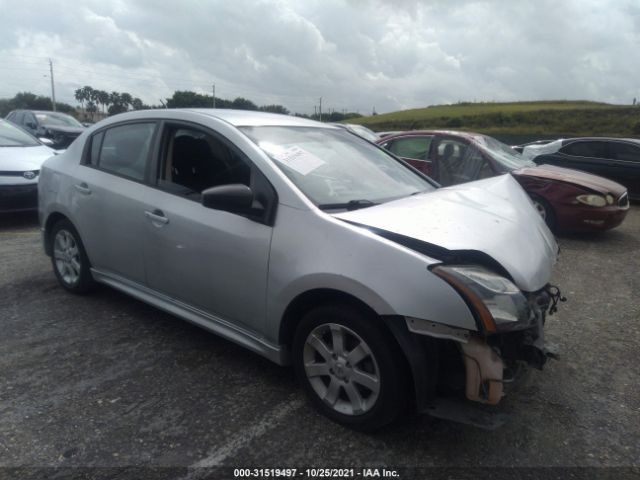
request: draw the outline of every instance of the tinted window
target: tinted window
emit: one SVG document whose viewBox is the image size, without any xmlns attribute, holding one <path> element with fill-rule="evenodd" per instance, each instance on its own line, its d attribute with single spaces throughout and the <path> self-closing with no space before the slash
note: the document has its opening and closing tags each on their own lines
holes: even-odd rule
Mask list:
<svg viewBox="0 0 640 480">
<path fill-rule="evenodd" d="M 159 184 L 164 187 L 177 193 L 189 194 L 200 193 L 204 190 L 213 186 L 238 183 L 250 186 L 250 166 L 234 149 L 230 148 L 227 144 L 211 135 L 199 130 L 175 126 L 168 128 L 164 143 L 164 153 L 159 172 Z"/>
<path fill-rule="evenodd" d="M 140 124 L 129 124 L 112 128 L 104 133 L 98 164 L 100 169 L 138 180 L 144 180 L 146 163 L 155 127 L 155 123 L 142 123 Z"/>
<path fill-rule="evenodd" d="M 401 157 L 424 160 L 426 160 L 429 152 L 429 150 L 433 137 L 419 137 L 407 137 L 394 140 L 389 148 L 390 151 Z"/>
<path fill-rule="evenodd" d="M 568 155 L 574 156 L 587 157 L 602 158 L 606 157 L 607 148 L 606 147 L 606 143 L 599 141 L 579 141 L 568 144 L 559 151 Z"/>
<path fill-rule="evenodd" d="M 610 150 L 610 154 L 609 158 L 626 161 L 636 162 L 640 162 L 640 147 L 626 143 L 618 142 L 612 142 L 609 146 Z"/>
</svg>

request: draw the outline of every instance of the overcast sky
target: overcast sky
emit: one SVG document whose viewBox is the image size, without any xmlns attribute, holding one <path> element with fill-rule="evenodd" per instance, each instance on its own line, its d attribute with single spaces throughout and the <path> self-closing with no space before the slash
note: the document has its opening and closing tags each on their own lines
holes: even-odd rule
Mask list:
<svg viewBox="0 0 640 480">
<path fill-rule="evenodd" d="M 628 104 L 640 96 L 640 0 L 433 0 L 429 1 L 335 0 L 79 0 L 72 2 L 0 0 L 0 98 L 11 97 L 20 90 L 50 96 L 48 57 L 53 60 L 57 99 L 76 105 L 72 92 L 85 84 L 106 91 L 126 91 L 150 104 L 157 104 L 176 90 L 192 90 L 208 94 L 215 82 L 217 96 L 227 99 L 243 96 L 260 105 L 278 103 L 295 112 L 312 113 L 321 95 L 324 109 L 358 111 L 364 114 L 388 111 L 461 101 L 500 101 L 554 99 L 582 99 Z"/>
</svg>

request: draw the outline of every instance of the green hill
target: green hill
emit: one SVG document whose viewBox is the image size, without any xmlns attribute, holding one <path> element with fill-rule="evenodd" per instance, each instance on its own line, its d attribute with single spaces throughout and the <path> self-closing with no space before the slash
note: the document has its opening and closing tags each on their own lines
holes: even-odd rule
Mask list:
<svg viewBox="0 0 640 480">
<path fill-rule="evenodd" d="M 581 136 L 594 135 L 603 136 L 640 137 L 640 106 L 626 106 L 584 101 L 539 101 L 535 102 L 494 103 L 463 103 L 451 105 L 440 105 L 376 115 L 350 120 L 354 123 L 360 123 L 376 131 L 425 129 L 429 128 L 450 129 L 474 131 L 499 136 L 530 137 Z"/>
</svg>

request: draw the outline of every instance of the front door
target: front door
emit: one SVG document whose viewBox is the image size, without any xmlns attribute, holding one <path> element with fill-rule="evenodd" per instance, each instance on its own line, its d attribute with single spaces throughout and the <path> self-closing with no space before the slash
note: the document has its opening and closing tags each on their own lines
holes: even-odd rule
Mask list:
<svg viewBox="0 0 640 480">
<path fill-rule="evenodd" d="M 262 331 L 265 312 L 268 266 L 272 227 L 258 219 L 204 207 L 200 202 L 201 191 L 212 186 L 241 183 L 250 186 L 255 193 L 261 189 L 268 191 L 261 197 L 264 203 L 275 202 L 275 192 L 270 200 L 267 186 L 257 184 L 267 181 L 241 152 L 224 139 L 213 132 L 188 125 L 167 123 L 163 129 L 162 146 L 157 171 L 156 187 L 149 196 L 150 210 L 147 217 L 145 237 L 145 259 L 148 283 L 151 288 L 172 298 L 222 319 L 256 332 Z"/>
</svg>

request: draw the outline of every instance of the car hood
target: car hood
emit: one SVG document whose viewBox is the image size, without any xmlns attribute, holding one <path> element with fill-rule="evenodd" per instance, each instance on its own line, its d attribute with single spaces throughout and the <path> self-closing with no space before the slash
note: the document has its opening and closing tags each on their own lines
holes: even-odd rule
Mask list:
<svg viewBox="0 0 640 480">
<path fill-rule="evenodd" d="M 580 171 L 551 165 L 543 164 L 535 167 L 527 167 L 511 172 L 515 175 L 521 175 L 572 183 L 603 194 L 611 193 L 618 197 L 626 191 L 626 187 L 606 178 Z"/>
<path fill-rule="evenodd" d="M 69 134 L 73 134 L 80 135 L 84 130 L 84 128 L 78 127 L 68 127 L 64 126 L 56 125 L 43 124 L 43 128 L 51 131 Z"/>
<path fill-rule="evenodd" d="M 333 215 L 338 218 L 379 232 L 383 236 L 408 246 L 417 240 L 436 247 L 434 255 L 426 253 L 434 258 L 444 260 L 437 252 L 473 254 L 479 252 L 483 258 L 487 256 L 509 274 L 518 287 L 524 291 L 536 291 L 548 283 L 558 250 L 554 237 L 532 205 L 528 197 L 514 178 L 508 174 L 497 177 L 440 189 L 427 193 L 412 196 L 370 207 Z M 478 255 L 468 255 L 468 258 L 478 258 Z"/>
<path fill-rule="evenodd" d="M 55 154 L 54 150 L 46 146 L 41 145 L 30 147 L 0 147 L 0 171 L 16 171 L 20 172 L 32 170 L 39 170 L 43 162 L 50 157 Z"/>
</svg>

